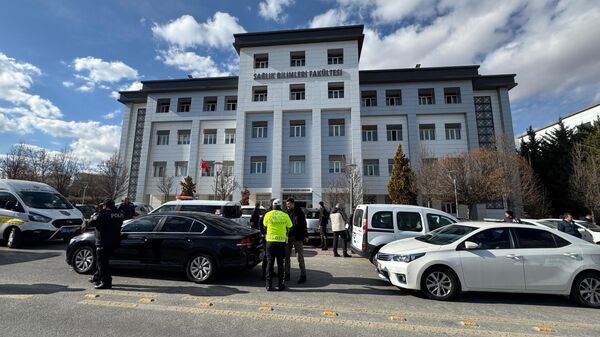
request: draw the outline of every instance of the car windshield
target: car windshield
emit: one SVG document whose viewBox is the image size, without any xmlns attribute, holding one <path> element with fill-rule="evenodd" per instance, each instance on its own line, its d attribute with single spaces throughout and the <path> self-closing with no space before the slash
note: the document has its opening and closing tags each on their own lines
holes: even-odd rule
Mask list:
<svg viewBox="0 0 600 337">
<path fill-rule="evenodd" d="M 463 225 L 450 225 L 438 229 L 427 234 L 416 238 L 417 240 L 428 243 L 436 245 L 446 245 L 454 242 L 477 229 L 476 227 L 472 227 Z"/>
<path fill-rule="evenodd" d="M 57 193 L 46 192 L 32 191 L 22 191 L 17 192 L 25 204 L 29 207 L 37 209 L 73 209 L 73 206 L 61 195 Z"/>
<path fill-rule="evenodd" d="M 242 208 L 241 211 L 242 211 L 242 215 L 252 215 L 252 214 L 254 210 L 253 208 Z"/>
<path fill-rule="evenodd" d="M 556 229 L 557 229 L 558 225 L 558 221 L 546 220 L 540 220 L 539 222 L 544 225 L 551 228 Z"/>
<path fill-rule="evenodd" d="M 319 217 L 319 212 L 317 211 L 308 211 L 306 215 L 306 218 L 309 219 L 318 219 Z"/>
</svg>

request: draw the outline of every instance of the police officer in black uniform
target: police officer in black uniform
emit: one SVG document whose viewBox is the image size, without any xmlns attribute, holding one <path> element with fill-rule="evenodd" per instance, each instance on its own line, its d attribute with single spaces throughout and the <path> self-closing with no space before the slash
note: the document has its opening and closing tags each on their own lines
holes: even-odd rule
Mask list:
<svg viewBox="0 0 600 337">
<path fill-rule="evenodd" d="M 133 219 L 136 214 L 135 209 L 135 205 L 131 202 L 130 202 L 128 197 L 125 197 L 122 202 L 118 208 L 119 211 L 123 213 L 124 217 L 124 221 L 125 220 Z"/>
<path fill-rule="evenodd" d="M 109 264 L 110 256 L 120 244 L 120 234 L 121 228 L 124 218 L 124 214 L 115 208 L 115 204 L 112 199 L 108 198 L 101 204 L 102 209 L 91 217 L 90 227 L 95 227 L 96 245 L 96 272 L 92 278 L 90 278 L 90 282 L 94 283 L 96 289 L 110 289 L 112 286 L 112 281 L 111 272 Z"/>
</svg>

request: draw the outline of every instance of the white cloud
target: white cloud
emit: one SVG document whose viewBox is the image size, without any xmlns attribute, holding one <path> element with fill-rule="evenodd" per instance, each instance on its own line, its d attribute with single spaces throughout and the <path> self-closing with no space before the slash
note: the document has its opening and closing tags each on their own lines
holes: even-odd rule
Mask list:
<svg viewBox="0 0 600 337">
<path fill-rule="evenodd" d="M 202 23 L 197 22 L 191 15 L 184 15 L 166 24 L 162 25 L 155 23 L 152 29 L 154 36 L 166 41 L 170 44 L 183 48 L 199 46 L 204 46 L 220 48 L 231 48 L 233 41 L 233 34 L 246 32 L 244 28 L 239 24 L 237 18 L 227 13 L 221 12 L 216 12 L 213 16 Z"/>
<path fill-rule="evenodd" d="M 279 22 L 284 22 L 288 16 L 283 14 L 284 7 L 288 7 L 294 4 L 294 0 L 266 0 L 259 3 L 259 15 L 264 18 L 268 20 L 273 20 Z"/>
<path fill-rule="evenodd" d="M 138 91 L 142 89 L 143 85 L 140 81 L 135 81 L 127 85 L 125 85 L 120 87 L 116 90 L 111 92 L 110 96 L 115 99 L 118 99 L 120 95 L 118 91 Z"/>
<path fill-rule="evenodd" d="M 176 48 L 172 48 L 167 51 L 163 51 L 158 58 L 168 65 L 177 67 L 178 69 L 182 70 L 195 77 L 213 77 L 230 75 L 229 71 L 221 71 L 217 65 L 210 56 L 200 56 L 193 52 L 180 50 Z"/>
<path fill-rule="evenodd" d="M 79 88 L 80 91 L 88 91 L 94 88 L 95 84 L 106 87 L 106 83 L 115 83 L 127 79 L 138 79 L 138 71 L 120 61 L 112 61 L 108 62 L 98 58 L 89 56 L 82 58 L 77 58 L 73 60 L 72 65 L 76 71 L 84 74 L 76 74 L 76 77 L 88 82 Z"/>
<path fill-rule="evenodd" d="M 344 9 L 340 8 L 331 9 L 326 12 L 321 14 L 314 17 L 309 24 L 309 28 L 313 28 L 328 27 L 337 26 L 345 24 L 348 17 L 348 13 Z"/>
<path fill-rule="evenodd" d="M 377 22 L 384 23 L 392 23 L 397 22 L 408 17 L 413 17 L 422 19 L 434 16 L 436 13 L 436 3 L 439 0 L 404 0 L 400 1 L 394 0 L 375 0 L 374 3 L 375 7 L 371 15 Z"/>
<path fill-rule="evenodd" d="M 62 83 L 64 87 L 65 87 L 69 88 L 74 86 L 74 83 L 71 81 L 63 81 Z"/>
<path fill-rule="evenodd" d="M 103 118 L 106 119 L 113 119 L 122 112 L 119 110 L 115 110 L 115 111 L 107 113 L 108 114 L 103 115 Z"/>
</svg>

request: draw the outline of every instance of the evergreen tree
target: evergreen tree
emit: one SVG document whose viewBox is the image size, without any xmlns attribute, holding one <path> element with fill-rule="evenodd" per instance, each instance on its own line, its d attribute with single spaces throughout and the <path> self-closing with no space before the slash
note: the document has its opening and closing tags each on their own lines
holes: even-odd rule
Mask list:
<svg viewBox="0 0 600 337">
<path fill-rule="evenodd" d="M 181 196 L 192 196 L 192 198 L 195 192 L 196 194 L 196 185 L 197 184 L 193 183 L 191 176 L 186 176 L 183 181 L 179 182 L 182 188 Z"/>
<path fill-rule="evenodd" d="M 393 160 L 393 165 L 392 172 L 388 184 L 388 192 L 393 204 L 403 204 L 416 205 L 417 198 L 416 189 L 416 177 L 409 164 L 409 161 L 404 154 L 402 150 L 402 146 L 399 144 Z"/>
<path fill-rule="evenodd" d="M 530 166 L 534 168 L 539 165 L 540 158 L 541 152 L 541 142 L 535 137 L 535 132 L 530 125 L 526 132 L 527 137 L 527 141 L 520 143 L 520 154 L 529 162 Z"/>
</svg>

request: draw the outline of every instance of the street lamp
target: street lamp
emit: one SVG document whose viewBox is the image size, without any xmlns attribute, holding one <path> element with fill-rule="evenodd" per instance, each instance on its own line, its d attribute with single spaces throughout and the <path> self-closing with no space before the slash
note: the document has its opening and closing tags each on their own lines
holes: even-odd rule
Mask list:
<svg viewBox="0 0 600 337">
<path fill-rule="evenodd" d="M 85 204 L 85 198 L 86 190 L 88 186 L 88 184 L 86 183 L 83 190 L 82 203 L 83 204 Z"/>
<path fill-rule="evenodd" d="M 217 200 L 218 184 L 218 182 L 221 171 L 217 169 L 217 165 L 222 165 L 222 162 L 218 161 L 215 161 L 214 164 L 215 178 L 215 182 L 214 199 Z"/>
<path fill-rule="evenodd" d="M 454 172 L 449 172 L 448 175 L 449 178 L 452 179 L 454 189 L 455 203 L 456 218 L 460 217 L 459 216 L 459 210 L 458 199 L 457 190 L 456 179 L 454 175 L 451 175 L 456 173 Z"/>
<path fill-rule="evenodd" d="M 353 212 L 354 206 L 354 177 L 352 176 L 357 165 L 353 163 L 346 165 L 346 170 L 347 170 L 346 174 L 348 178 L 347 180 L 350 185 L 349 191 L 350 193 L 349 197 L 350 209 L 350 214 L 354 213 Z"/>
</svg>

